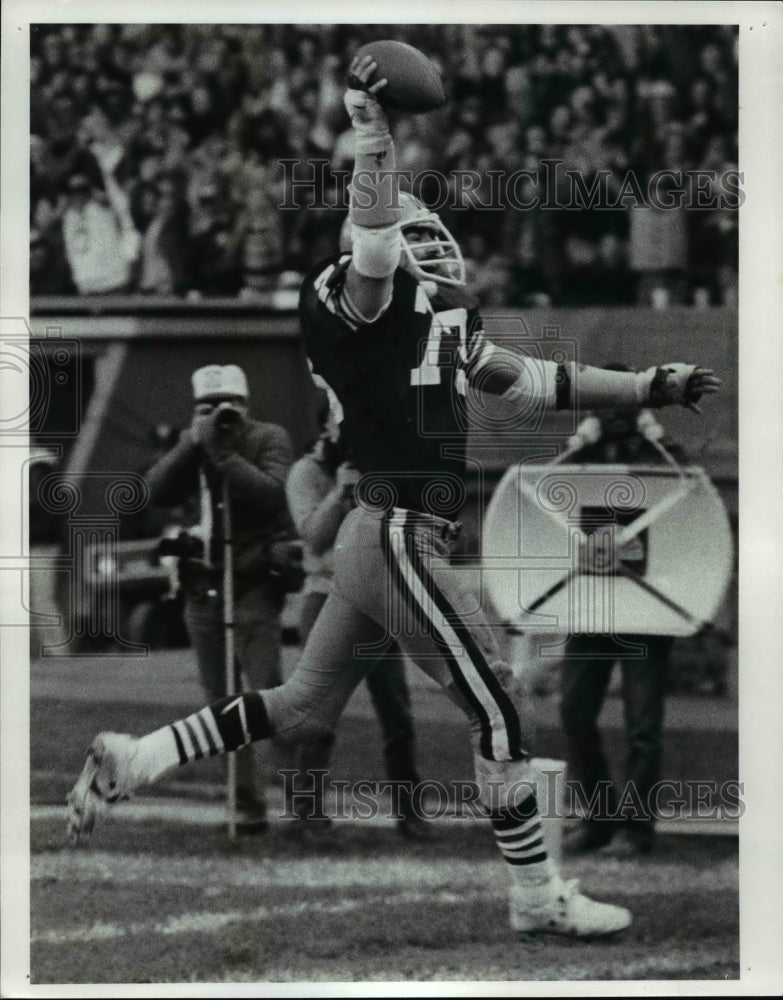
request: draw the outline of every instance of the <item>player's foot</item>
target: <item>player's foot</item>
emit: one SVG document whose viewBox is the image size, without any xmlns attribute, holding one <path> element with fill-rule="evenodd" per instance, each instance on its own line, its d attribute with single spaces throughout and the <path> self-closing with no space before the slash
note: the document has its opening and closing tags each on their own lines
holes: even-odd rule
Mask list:
<svg viewBox="0 0 783 1000">
<path fill-rule="evenodd" d="M 128 735 L 106 732 L 95 737 L 88 752 L 87 759 L 80 776 L 67 798 L 68 813 L 67 826 L 69 837 L 73 845 L 89 838 L 98 816 L 107 806 L 129 797 L 135 790 L 136 786 L 131 767 L 138 743 L 137 739 Z"/>
<path fill-rule="evenodd" d="M 534 892 L 528 892 L 515 887 L 511 890 L 510 922 L 513 929 L 520 934 L 550 933 L 583 938 L 607 936 L 621 931 L 631 924 L 632 914 L 625 908 L 593 900 L 579 892 L 577 879 L 566 882 L 556 876 L 543 886 L 535 888 Z"/>
</svg>

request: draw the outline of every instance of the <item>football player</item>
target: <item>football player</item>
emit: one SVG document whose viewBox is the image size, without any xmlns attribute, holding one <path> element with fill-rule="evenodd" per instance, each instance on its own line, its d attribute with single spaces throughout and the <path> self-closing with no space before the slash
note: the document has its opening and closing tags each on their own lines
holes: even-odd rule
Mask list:
<svg viewBox="0 0 783 1000">
<path fill-rule="evenodd" d="M 304 281 L 299 308 L 305 344 L 318 383 L 327 386 L 350 460 L 361 473 L 356 508 L 344 521 L 335 546 L 335 583 L 290 680 L 281 687 L 227 698 L 141 738 L 108 732 L 95 738 L 84 770 L 70 797 L 69 825 L 74 840 L 91 831 L 99 805 L 125 797 L 177 766 L 275 735 L 293 742 L 330 732 L 356 686 L 383 654 L 391 638 L 463 708 L 470 722 L 478 790 L 505 863 L 511 927 L 523 933 L 549 932 L 581 937 L 614 934 L 632 921 L 627 909 L 585 897 L 575 881 L 565 882 L 546 849 L 530 765 L 531 748 L 519 718 L 520 693 L 466 582 L 448 559 L 459 529 L 454 519 L 464 498 L 465 406 L 473 387 L 503 396 L 509 407 L 524 410 L 533 402 L 549 408 L 682 404 L 693 407 L 700 396 L 717 391 L 719 380 L 708 370 L 675 363 L 636 374 L 534 360 L 498 351 L 483 333 L 474 301 L 464 289 L 464 268 L 458 246 L 436 215 L 396 189 L 393 142 L 385 113 L 376 97 L 386 81 L 374 79 L 377 66 L 369 55 L 350 67 L 356 85 L 344 97 L 357 140 L 350 206 L 350 248 L 317 265 Z"/>
</svg>

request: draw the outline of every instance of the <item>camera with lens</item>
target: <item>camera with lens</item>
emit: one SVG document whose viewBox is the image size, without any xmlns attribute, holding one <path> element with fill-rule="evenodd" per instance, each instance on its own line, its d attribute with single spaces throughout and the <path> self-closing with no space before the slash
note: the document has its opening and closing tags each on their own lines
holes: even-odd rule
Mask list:
<svg viewBox="0 0 783 1000">
<path fill-rule="evenodd" d="M 234 427 L 242 422 L 244 418 L 242 412 L 230 403 L 226 402 L 219 405 L 216 411 L 214 419 L 215 423 L 215 427 L 219 430 L 225 430 Z"/>
</svg>

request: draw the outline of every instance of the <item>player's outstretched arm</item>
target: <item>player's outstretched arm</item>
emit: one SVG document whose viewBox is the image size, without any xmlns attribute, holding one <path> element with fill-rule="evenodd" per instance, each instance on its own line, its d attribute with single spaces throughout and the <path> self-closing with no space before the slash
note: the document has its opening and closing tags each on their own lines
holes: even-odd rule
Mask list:
<svg viewBox="0 0 783 1000">
<path fill-rule="evenodd" d="M 386 115 L 375 96 L 386 84 L 386 79 L 374 80 L 378 64 L 369 56 L 364 56 L 351 64 L 348 75 L 352 85 L 346 92 L 344 100 L 356 137 L 356 151 L 349 209 L 352 239 L 352 260 L 346 275 L 345 293 L 349 301 L 345 303 L 358 319 L 368 323 L 378 318 L 388 306 L 391 296 L 394 273 L 400 260 L 401 240 L 399 225 L 401 213 L 398 200 L 398 180 L 395 174 L 395 150 Z"/>
<path fill-rule="evenodd" d="M 658 408 L 670 405 L 680 405 L 700 413 L 697 403 L 701 397 L 719 392 L 721 382 L 712 369 L 680 363 L 672 363 L 650 368 L 641 372 L 618 372 L 576 363 L 562 364 L 496 351 L 485 341 L 478 363 L 469 374 L 469 380 L 485 390 L 501 396 L 511 403 L 526 403 L 531 398 L 541 399 L 549 409 L 564 410 L 575 409 L 579 410 L 630 406 Z"/>
<path fill-rule="evenodd" d="M 669 363 L 639 372 L 616 372 L 584 365 L 563 365 L 558 375 L 566 381 L 567 396 L 561 389 L 562 405 L 557 408 L 592 408 L 631 405 L 658 408 L 670 405 L 680 405 L 700 413 L 697 403 L 702 396 L 717 393 L 722 382 L 711 369 L 680 363 Z"/>
</svg>

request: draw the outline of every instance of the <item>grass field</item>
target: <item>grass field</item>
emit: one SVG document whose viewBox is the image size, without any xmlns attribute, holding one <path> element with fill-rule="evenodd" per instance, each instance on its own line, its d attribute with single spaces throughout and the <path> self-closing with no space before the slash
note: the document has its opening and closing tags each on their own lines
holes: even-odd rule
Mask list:
<svg viewBox="0 0 783 1000">
<path fill-rule="evenodd" d="M 61 824 L 36 823 L 33 835 L 32 898 L 32 966 L 34 983 L 245 982 L 336 981 L 722 979 L 738 976 L 737 860 L 734 841 L 666 838 L 655 861 L 613 855 L 569 865 L 569 875 L 581 876 L 583 886 L 597 896 L 631 907 L 635 924 L 614 941 L 586 942 L 552 939 L 518 943 L 506 925 L 504 871 L 488 831 L 478 822 L 454 821 L 454 829 L 440 828 L 437 841 L 412 847 L 393 831 L 347 824 L 316 848 L 293 840 L 280 823 L 264 838 L 242 838 L 230 845 L 221 829 L 186 829 L 170 824 L 126 823 L 116 819 L 101 829 L 89 851 L 64 848 Z"/>
<path fill-rule="evenodd" d="M 136 801 L 153 807 L 149 819 L 118 813 L 98 829 L 89 848 L 74 849 L 65 844 L 63 798 L 82 763 L 88 739 L 102 727 L 141 732 L 176 717 L 192 705 L 91 702 L 82 692 L 77 700 L 34 697 L 31 716 L 32 796 L 31 970 L 33 983 L 224 983 L 638 980 L 724 980 L 739 977 L 737 839 L 663 835 L 657 853 L 641 860 L 619 842 L 593 858 L 567 861 L 565 873 L 597 897 L 630 907 L 635 923 L 614 940 L 587 942 L 553 939 L 517 942 L 506 920 L 507 874 L 487 825 L 479 820 L 440 819 L 433 842 L 414 845 L 398 837 L 392 823 L 338 822 L 332 836 L 315 844 L 298 840 L 283 821 L 273 822 L 265 835 L 228 841 L 223 826 L 154 819 L 162 795 L 178 794 L 191 802 L 221 775 L 216 760 L 179 771 L 175 781 Z M 417 735 L 421 772 L 432 778 L 464 777 L 470 772 L 462 721 L 428 692 L 417 692 Z M 336 779 L 383 778 L 377 723 L 359 709 L 342 720 L 332 774 Z M 667 734 L 667 772 L 699 778 L 717 765 L 714 755 L 693 753 L 698 734 Z M 615 757 L 622 752 L 620 733 L 609 733 L 609 747 Z M 734 744 L 719 765 L 731 773 Z M 703 733 L 700 738 L 718 746 L 719 733 Z"/>
</svg>

